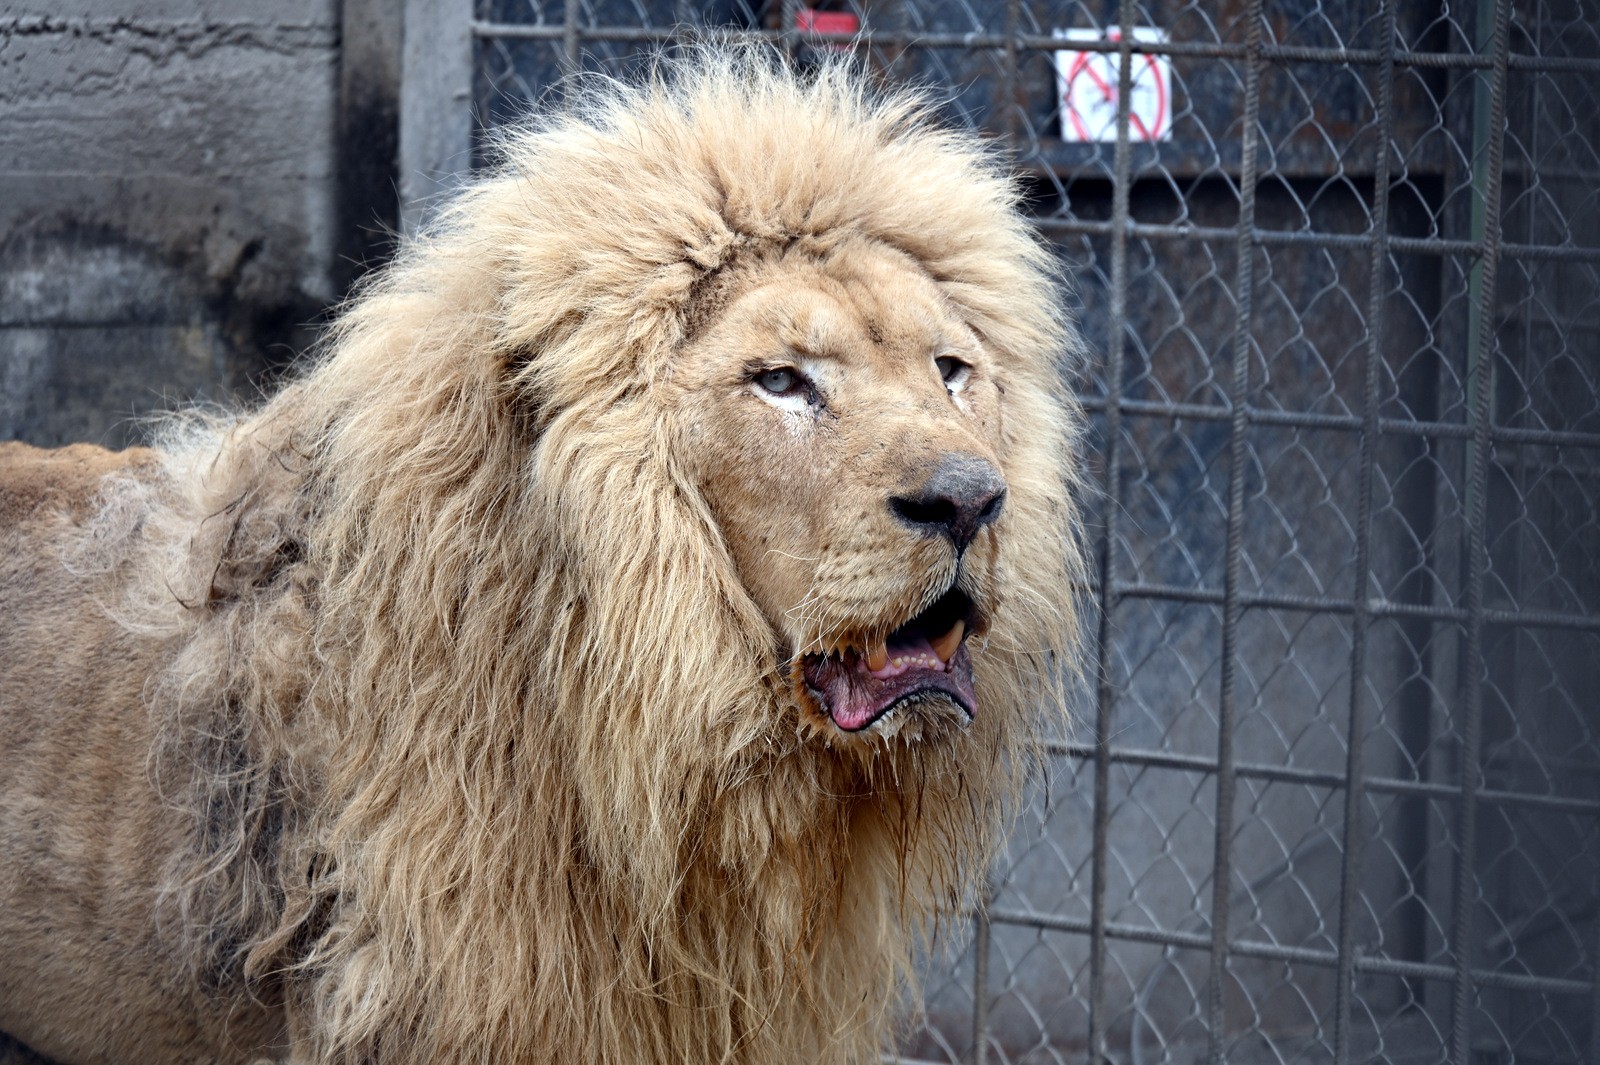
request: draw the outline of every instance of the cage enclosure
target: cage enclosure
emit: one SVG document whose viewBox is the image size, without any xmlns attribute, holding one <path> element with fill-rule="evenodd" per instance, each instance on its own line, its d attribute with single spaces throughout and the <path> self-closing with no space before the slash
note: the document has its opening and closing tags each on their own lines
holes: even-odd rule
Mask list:
<svg viewBox="0 0 1600 1065">
<path fill-rule="evenodd" d="M 1019 0 L 870 0 L 864 3 L 477 0 L 430 4 L 408 5 L 406 189 L 414 216 L 435 183 L 490 158 L 493 129 L 559 94 L 568 71 L 637 72 L 655 51 L 704 35 L 766 40 L 804 63 L 845 48 L 883 79 L 929 86 L 948 122 L 977 128 L 1009 152 L 1039 225 L 1058 249 L 1091 360 L 1068 372 L 1091 421 L 1092 646 L 1073 731 L 1051 742 L 1046 777 L 966 938 L 927 960 L 921 1019 L 904 1034 L 904 1057 L 937 1062 L 1600 1062 L 1600 274 L 1600 7 L 1592 0 L 1048 3 Z"/>
</svg>

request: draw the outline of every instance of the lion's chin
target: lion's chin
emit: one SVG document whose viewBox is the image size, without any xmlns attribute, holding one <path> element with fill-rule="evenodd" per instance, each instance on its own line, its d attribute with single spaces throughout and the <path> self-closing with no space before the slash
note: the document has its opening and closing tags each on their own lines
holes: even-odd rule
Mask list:
<svg viewBox="0 0 1600 1065">
<path fill-rule="evenodd" d="M 898 732 L 908 717 L 964 727 L 975 716 L 977 705 L 971 658 L 965 641 L 981 624 L 970 599 L 954 589 L 923 612 L 880 640 L 868 641 L 865 647 L 802 656 L 797 673 L 806 691 L 839 732 L 854 734 L 871 730 L 884 733 Z"/>
</svg>

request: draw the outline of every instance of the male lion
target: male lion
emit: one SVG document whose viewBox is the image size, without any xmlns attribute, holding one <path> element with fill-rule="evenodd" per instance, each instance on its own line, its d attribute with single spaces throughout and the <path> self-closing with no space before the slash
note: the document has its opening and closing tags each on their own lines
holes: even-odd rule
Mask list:
<svg viewBox="0 0 1600 1065">
<path fill-rule="evenodd" d="M 1074 348 L 1045 252 L 1015 208 L 1016 190 L 976 138 L 934 127 L 914 97 L 875 94 L 843 66 L 805 77 L 753 54 L 709 50 L 637 87 L 591 86 L 584 104 L 511 135 L 499 170 L 472 185 L 349 306 L 315 364 L 254 413 L 183 420 L 156 450 L 0 450 L 0 1058 L 73 1062 L 870 1062 L 885 1045 L 916 948 L 940 917 L 970 904 L 1058 690 L 1074 631 L 1073 409 L 1060 386 L 1060 358 Z"/>
</svg>

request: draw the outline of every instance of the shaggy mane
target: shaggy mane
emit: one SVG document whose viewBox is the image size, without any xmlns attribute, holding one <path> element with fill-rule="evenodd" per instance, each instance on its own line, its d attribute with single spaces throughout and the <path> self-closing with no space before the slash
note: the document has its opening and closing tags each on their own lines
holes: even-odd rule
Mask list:
<svg viewBox="0 0 1600 1065">
<path fill-rule="evenodd" d="M 75 565 L 118 573 L 133 591 L 113 608 L 126 626 L 167 642 L 170 663 L 148 694 L 165 734 L 153 767 L 165 795 L 193 817 L 193 848 L 173 864 L 167 910 L 206 980 L 284 1004 L 308 1062 L 864 1062 L 876 1059 L 910 978 L 910 959 L 940 918 L 968 904 L 993 854 L 1074 645 L 1073 435 L 1079 420 L 1060 387 L 1060 359 L 1076 350 L 1045 251 L 1018 214 L 1013 184 L 973 136 L 936 127 L 918 96 L 875 93 L 841 64 L 804 77 L 753 53 L 705 49 L 635 85 L 587 82 L 579 108 L 539 118 L 504 137 L 501 164 L 468 187 L 351 302 L 313 364 L 255 412 L 189 418 L 169 432 L 161 476 L 113 485 Z M 656 389 L 683 343 L 718 312 L 727 277 L 781 252 L 827 248 L 845 237 L 878 240 L 919 263 L 1005 371 L 1010 526 L 1001 562 L 1009 594 L 976 661 L 986 709 L 959 743 L 827 749 L 779 713 L 782 649 L 738 578 L 718 528 L 687 474 Z"/>
</svg>

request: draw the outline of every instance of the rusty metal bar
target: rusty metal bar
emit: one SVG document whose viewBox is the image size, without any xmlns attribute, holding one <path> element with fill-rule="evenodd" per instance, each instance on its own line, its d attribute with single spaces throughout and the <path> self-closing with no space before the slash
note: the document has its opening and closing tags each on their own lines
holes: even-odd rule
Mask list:
<svg viewBox="0 0 1600 1065">
<path fill-rule="evenodd" d="M 972 1037 L 969 1060 L 972 1065 L 988 1065 L 989 1001 L 990 997 L 988 989 L 991 942 L 991 901 L 994 895 L 993 885 L 987 885 L 983 902 L 974 915 L 974 987 Z"/>
<path fill-rule="evenodd" d="M 560 30 L 562 44 L 561 67 L 564 75 L 570 76 L 578 70 L 580 59 L 580 27 L 581 5 L 580 0 L 565 0 L 563 22 L 560 26 L 551 28 Z M 474 32 L 478 32 L 475 25 Z"/>
<path fill-rule="evenodd" d="M 1130 211 L 1132 43 L 1136 12 L 1133 0 L 1122 0 L 1119 15 L 1119 73 L 1113 191 L 1113 219 L 1115 227 L 1112 239 L 1110 333 L 1105 373 L 1106 403 L 1105 414 L 1103 525 L 1099 542 L 1099 575 L 1102 588 L 1114 587 L 1120 489 L 1121 401 L 1127 336 L 1128 226 Z M 1109 850 L 1110 790 L 1110 750 L 1116 694 L 1112 675 L 1114 595 L 1101 598 L 1097 638 L 1093 832 L 1091 891 L 1089 1055 L 1093 1065 L 1110 1060 L 1107 1045 L 1108 1020 L 1105 982 L 1107 901 L 1107 858 Z"/>
<path fill-rule="evenodd" d="M 1213 850 L 1211 917 L 1211 950 L 1207 980 L 1206 1021 L 1209 1065 L 1222 1065 L 1226 1050 L 1226 986 L 1228 967 L 1234 797 L 1233 732 L 1237 716 L 1239 657 L 1239 631 L 1244 609 L 1242 601 L 1244 506 L 1249 424 L 1245 416 L 1250 392 L 1251 333 L 1253 319 L 1255 206 L 1260 130 L 1261 83 L 1264 16 L 1262 0 L 1251 0 L 1245 16 L 1248 57 L 1241 136 L 1241 161 L 1236 248 L 1235 314 L 1232 371 L 1227 397 L 1234 416 L 1230 420 L 1225 585 L 1224 592 L 1215 797 L 1215 834 Z"/>
<path fill-rule="evenodd" d="M 1018 96 L 1018 87 L 1020 83 L 1020 67 L 1017 40 L 1021 33 L 1021 0 L 1005 0 L 1005 46 L 1002 52 L 1002 99 L 1005 110 L 1004 130 L 1011 152 L 1015 155 L 1021 142 L 1021 117 Z"/>
<path fill-rule="evenodd" d="M 995 887 L 991 882 L 986 889 L 985 904 L 975 918 L 973 1016 L 970 1061 L 973 1065 L 987 1065 L 989 1058 L 989 970 L 991 943 L 991 929 L 987 911 L 995 893 Z M 1019 0 L 1006 0 L 1006 35 L 1004 77 L 1009 88 L 1006 94 L 1008 145 L 1014 154 L 1020 139 L 1018 131 L 1014 96 L 1017 72 L 1016 37 L 1020 31 Z"/>
<path fill-rule="evenodd" d="M 1379 438 L 1380 374 L 1383 358 L 1385 290 L 1389 261 L 1388 237 L 1389 169 L 1394 122 L 1394 53 L 1396 49 L 1396 0 L 1382 0 L 1380 12 L 1390 60 L 1379 69 L 1377 100 L 1379 127 L 1373 170 L 1372 230 L 1360 442 L 1350 666 L 1338 934 L 1333 1059 L 1336 1065 L 1346 1065 L 1350 1060 L 1352 998 L 1355 994 L 1355 929 L 1360 907 L 1363 807 L 1365 800 L 1364 729 L 1364 696 L 1367 671 L 1367 636 L 1374 617 L 1370 592 L 1376 450 Z"/>
<path fill-rule="evenodd" d="M 1451 1011 L 1451 1044 L 1455 1062 L 1470 1061 L 1474 976 L 1471 961 L 1476 893 L 1477 804 L 1483 786 L 1481 758 L 1485 659 L 1483 645 L 1485 576 L 1488 568 L 1486 525 L 1493 367 L 1497 347 L 1493 321 L 1502 224 L 1501 207 L 1510 13 L 1510 0 L 1498 0 L 1493 4 L 1492 69 L 1487 130 L 1486 182 L 1482 194 L 1485 250 L 1479 267 L 1480 300 L 1474 332 L 1469 341 L 1478 358 L 1466 369 L 1471 396 L 1470 422 L 1474 432 L 1468 455 L 1465 512 L 1466 611 L 1465 660 L 1461 676 L 1464 703 L 1457 778 L 1459 794 L 1451 941 L 1455 972 Z"/>
</svg>

